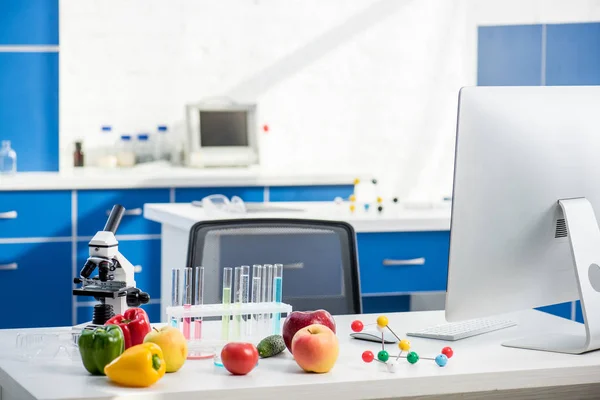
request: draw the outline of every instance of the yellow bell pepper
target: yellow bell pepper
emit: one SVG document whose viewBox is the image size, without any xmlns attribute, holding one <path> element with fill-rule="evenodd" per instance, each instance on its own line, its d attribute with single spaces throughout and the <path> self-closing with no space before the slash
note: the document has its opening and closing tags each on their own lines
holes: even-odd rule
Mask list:
<svg viewBox="0 0 600 400">
<path fill-rule="evenodd" d="M 166 371 L 166 364 L 162 350 L 156 343 L 144 343 L 133 346 L 124 351 L 119 357 L 115 359 L 104 368 L 104 372 L 107 377 L 114 382 L 120 385 L 130 387 L 147 387 L 152 385 L 162 378 Z"/>
</svg>

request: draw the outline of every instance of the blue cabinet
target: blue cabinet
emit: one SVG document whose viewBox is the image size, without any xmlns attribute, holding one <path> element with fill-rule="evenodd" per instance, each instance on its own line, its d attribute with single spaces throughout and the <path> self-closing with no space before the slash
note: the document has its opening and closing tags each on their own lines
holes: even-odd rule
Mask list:
<svg viewBox="0 0 600 400">
<path fill-rule="evenodd" d="M 552 314 L 560 317 L 568 319 L 572 319 L 572 305 L 571 301 L 566 303 L 563 303 L 552 305 L 537 308 L 537 310 Z"/>
<path fill-rule="evenodd" d="M 0 140 L 10 140 L 13 148 L 17 153 L 17 171 L 58 171 L 59 162 L 58 108 L 59 104 L 58 81 L 59 83 L 58 68 L 59 58 L 58 53 L 0 53 Z M 0 38 L 2 38 L 2 10 L 4 6 L 0 5 Z M 20 27 L 25 31 L 36 28 L 36 24 L 27 24 L 27 29 Z M 10 0 L 9 3 L 15 3 L 20 0 Z"/>
<path fill-rule="evenodd" d="M 147 239 L 143 240 L 123 240 L 119 241 L 119 250 L 136 268 L 135 278 L 137 287 L 146 292 L 150 295 L 151 299 L 160 299 L 160 287 L 161 243 L 160 239 Z M 88 242 L 79 242 L 77 245 L 77 275 L 89 256 Z M 77 296 L 77 302 L 86 302 L 93 301 L 92 297 Z"/>
<path fill-rule="evenodd" d="M 21 191 L 13 192 L 0 192 L 0 238 L 35 237 L 71 237 L 71 192 L 65 191 L 51 191 L 43 192 Z"/>
<path fill-rule="evenodd" d="M 175 202 L 185 202 L 200 201 L 205 197 L 210 195 L 219 194 L 225 195 L 229 199 L 234 196 L 238 196 L 243 200 L 249 202 L 262 202 L 264 199 L 264 187 L 218 187 L 214 188 L 179 188 L 175 189 Z"/>
<path fill-rule="evenodd" d="M 297 201 L 334 201 L 336 197 L 340 197 L 346 199 L 354 192 L 354 185 L 320 185 L 318 186 L 275 186 L 269 188 L 269 201 L 277 202 L 278 201 L 290 202 Z"/>
<path fill-rule="evenodd" d="M 547 25 L 546 56 L 546 85 L 600 85 L 600 23 L 577 23 L 575 24 L 559 24 Z"/>
<path fill-rule="evenodd" d="M 0 301 L 2 305 L 0 313 L 0 327 L 4 329 L 9 328 L 27 328 L 71 325 L 72 301 L 71 250 L 71 242 L 56 243 L 37 243 L 0 244 Z"/>
<path fill-rule="evenodd" d="M 361 285 L 362 295 L 375 295 L 429 291 L 445 291 L 447 283 L 449 240 L 449 232 L 445 231 L 438 232 L 402 232 L 380 233 L 361 233 L 357 235 Z"/>
<path fill-rule="evenodd" d="M 168 203 L 170 199 L 169 189 L 136 189 L 134 190 L 98 190 L 78 191 L 77 196 L 77 236 L 91 236 L 103 229 L 110 211 L 115 204 L 120 204 L 125 207 L 126 211 L 116 235 L 147 234 L 160 234 L 160 224 L 143 218 L 143 207 L 145 203 Z"/>
<path fill-rule="evenodd" d="M 0 3 L 0 45 L 58 45 L 59 41 L 59 0 L 2 0 Z"/>
<path fill-rule="evenodd" d="M 477 84 L 481 86 L 534 86 L 542 84 L 542 36 L 543 30 L 542 25 L 515 25 L 513 26 L 483 26 L 478 28 L 478 59 Z"/>
</svg>

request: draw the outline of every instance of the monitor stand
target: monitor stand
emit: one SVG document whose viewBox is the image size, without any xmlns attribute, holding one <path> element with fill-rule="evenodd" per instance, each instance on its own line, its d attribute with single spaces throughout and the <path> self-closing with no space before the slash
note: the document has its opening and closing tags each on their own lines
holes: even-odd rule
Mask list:
<svg viewBox="0 0 600 400">
<path fill-rule="evenodd" d="M 567 334 L 553 333 L 509 341 L 502 346 L 574 354 L 579 354 L 600 349 L 600 231 L 594 211 L 590 202 L 585 198 L 559 200 L 558 203 L 562 209 L 566 224 L 578 285 L 583 316 L 585 323 L 581 327 L 581 334 Z"/>
</svg>

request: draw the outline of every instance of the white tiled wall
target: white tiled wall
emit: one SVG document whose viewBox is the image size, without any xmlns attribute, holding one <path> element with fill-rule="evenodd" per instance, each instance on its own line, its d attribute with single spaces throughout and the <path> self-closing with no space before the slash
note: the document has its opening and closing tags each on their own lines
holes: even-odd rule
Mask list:
<svg viewBox="0 0 600 400">
<path fill-rule="evenodd" d="M 158 124 L 166 124 L 180 134 L 184 126 L 184 103 L 222 97 L 259 103 L 259 122 L 270 125 L 270 133 L 261 135 L 261 157 L 265 166 L 283 169 L 361 167 L 377 175 L 384 188 L 384 194 L 436 198 L 450 193 L 451 189 L 457 89 L 475 84 L 476 54 L 476 25 L 483 23 L 526 23 L 600 19 L 600 0 L 180 0 L 60 0 L 60 82 L 61 168 L 70 165 L 73 140 L 83 138 L 87 149 L 97 144 L 100 124 L 112 124 L 120 134 L 152 130 Z"/>
</svg>

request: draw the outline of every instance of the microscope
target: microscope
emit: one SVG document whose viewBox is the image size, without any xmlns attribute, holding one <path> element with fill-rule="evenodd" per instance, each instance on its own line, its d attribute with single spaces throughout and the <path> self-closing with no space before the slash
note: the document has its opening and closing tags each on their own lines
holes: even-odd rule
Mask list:
<svg viewBox="0 0 600 400">
<path fill-rule="evenodd" d="M 150 296 L 136 287 L 134 276 L 134 266 L 118 251 L 118 242 L 115 235 L 125 210 L 123 206 L 117 204 L 113 207 L 103 230 L 96 233 L 89 243 L 89 256 L 80 272 L 80 277 L 74 278 L 74 284 L 81 284 L 81 287 L 73 290 L 73 296 L 91 296 L 101 303 L 94 306 L 92 325 L 102 325 L 115 315 L 122 314 L 128 307 L 138 307 L 149 302 Z M 92 278 L 92 275 L 97 268 L 98 274 Z"/>
</svg>

